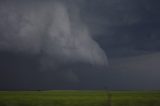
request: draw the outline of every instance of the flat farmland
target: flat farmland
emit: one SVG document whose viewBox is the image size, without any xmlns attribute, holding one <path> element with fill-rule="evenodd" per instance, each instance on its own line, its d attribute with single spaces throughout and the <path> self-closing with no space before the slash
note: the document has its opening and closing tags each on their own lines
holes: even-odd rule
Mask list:
<svg viewBox="0 0 160 106">
<path fill-rule="evenodd" d="M 149 92 L 131 91 L 114 91 L 107 93 L 109 92 L 103 91 L 95 91 L 67 90 L 55 90 L 51 91 L 0 91 L 0 106 L 160 106 L 160 92 L 156 91 Z"/>
</svg>

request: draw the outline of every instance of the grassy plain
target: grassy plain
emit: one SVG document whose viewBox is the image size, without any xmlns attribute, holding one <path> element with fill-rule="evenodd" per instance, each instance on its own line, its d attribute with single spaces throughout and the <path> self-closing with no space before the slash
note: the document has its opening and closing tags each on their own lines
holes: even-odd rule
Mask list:
<svg viewBox="0 0 160 106">
<path fill-rule="evenodd" d="M 109 101 L 108 100 L 107 92 L 103 91 L 85 91 L 67 90 L 69 91 L 61 90 L 54 90 L 52 91 L 0 91 L 0 106 L 109 106 L 107 105 L 114 106 L 160 106 L 160 92 L 146 92 L 126 91 L 115 91 L 111 92 L 111 102 L 112 103 L 108 104 Z"/>
</svg>

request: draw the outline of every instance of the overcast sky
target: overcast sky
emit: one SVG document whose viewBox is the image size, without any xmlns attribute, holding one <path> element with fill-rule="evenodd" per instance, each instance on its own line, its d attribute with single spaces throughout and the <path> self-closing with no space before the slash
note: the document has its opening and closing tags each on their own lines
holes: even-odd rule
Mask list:
<svg viewBox="0 0 160 106">
<path fill-rule="evenodd" d="M 44 0 L 46 1 L 38 0 L 22 0 L 24 1 L 17 0 L 13 1 L 7 0 L 1 0 L 0 3 L 0 89 L 76 89 L 87 88 L 94 89 L 99 88 L 103 89 L 106 86 L 111 89 L 129 89 L 156 90 L 160 89 L 159 81 L 160 83 L 160 51 L 160 2 L 157 0 L 67 0 Z"/>
</svg>

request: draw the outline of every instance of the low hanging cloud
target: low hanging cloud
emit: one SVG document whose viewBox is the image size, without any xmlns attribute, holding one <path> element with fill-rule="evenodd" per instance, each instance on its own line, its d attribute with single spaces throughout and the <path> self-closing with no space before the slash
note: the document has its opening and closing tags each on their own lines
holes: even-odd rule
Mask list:
<svg viewBox="0 0 160 106">
<path fill-rule="evenodd" d="M 94 66 L 98 67 L 106 67 L 108 63 L 107 57 L 104 52 L 98 44 L 92 37 L 89 32 L 87 26 L 82 21 L 79 12 L 79 8 L 75 6 L 73 1 L 69 2 L 59 1 L 52 1 L 48 0 L 44 2 L 45 1 L 26 1 L 22 2 L 17 0 L 18 1 L 1 1 L 0 8 L 0 51 L 4 51 L 28 54 L 35 55 L 40 55 L 40 66 L 42 70 L 58 70 L 62 68 L 60 67 L 71 66 L 68 70 L 73 67 L 70 64 L 80 63 L 96 65 Z M 68 71 L 68 76 L 71 76 L 70 79 L 77 80 L 74 71 Z"/>
</svg>

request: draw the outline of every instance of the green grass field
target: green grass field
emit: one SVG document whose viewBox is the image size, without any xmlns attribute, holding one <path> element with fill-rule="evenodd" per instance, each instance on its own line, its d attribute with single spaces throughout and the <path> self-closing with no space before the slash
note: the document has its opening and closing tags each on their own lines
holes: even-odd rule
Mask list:
<svg viewBox="0 0 160 106">
<path fill-rule="evenodd" d="M 107 92 L 101 91 L 15 91 L 1 91 L 0 94 L 0 106 L 108 106 L 108 101 Z M 113 91 L 115 92 L 111 92 L 112 96 L 111 102 L 111 106 L 160 106 L 160 92 L 129 92 L 121 91 L 123 92 Z"/>
</svg>

